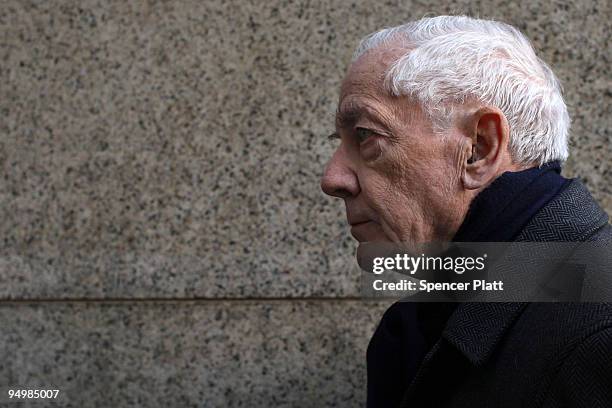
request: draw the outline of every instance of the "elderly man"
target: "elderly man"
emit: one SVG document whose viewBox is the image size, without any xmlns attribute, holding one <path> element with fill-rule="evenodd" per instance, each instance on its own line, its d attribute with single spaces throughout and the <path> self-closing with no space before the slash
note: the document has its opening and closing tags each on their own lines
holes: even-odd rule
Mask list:
<svg viewBox="0 0 612 408">
<path fill-rule="evenodd" d="M 326 194 L 344 199 L 352 236 L 358 241 L 424 242 L 599 241 L 612 242 L 612 231 L 606 215 L 578 180 L 568 180 L 560 175 L 560 165 L 568 156 L 567 139 L 570 122 L 558 81 L 549 67 L 537 57 L 527 38 L 508 24 L 465 17 L 431 17 L 374 33 L 361 41 L 341 87 L 334 136 L 340 143 L 326 169 L 320 185 Z M 397 303 L 387 310 L 368 346 L 368 406 L 373 407 L 579 407 L 612 407 L 612 306 L 599 303 Z"/>
</svg>

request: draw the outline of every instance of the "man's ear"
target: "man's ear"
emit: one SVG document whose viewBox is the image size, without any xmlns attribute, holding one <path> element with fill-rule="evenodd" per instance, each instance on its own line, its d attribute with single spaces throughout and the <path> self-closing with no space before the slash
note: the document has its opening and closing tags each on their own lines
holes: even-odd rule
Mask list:
<svg viewBox="0 0 612 408">
<path fill-rule="evenodd" d="M 465 128 L 469 142 L 465 144 L 465 161 L 462 174 L 462 181 L 465 189 L 478 189 L 486 187 L 491 182 L 506 168 L 512 164 L 509 152 L 509 127 L 506 117 L 499 109 L 491 107 L 483 107 L 468 115 Z"/>
</svg>

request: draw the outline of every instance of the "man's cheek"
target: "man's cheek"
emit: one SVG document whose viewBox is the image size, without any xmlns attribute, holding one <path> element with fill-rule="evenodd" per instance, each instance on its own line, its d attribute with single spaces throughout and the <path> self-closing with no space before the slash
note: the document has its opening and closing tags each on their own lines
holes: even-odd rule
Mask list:
<svg viewBox="0 0 612 408">
<path fill-rule="evenodd" d="M 388 177 L 385 177 L 379 173 L 375 176 L 371 177 L 362 186 L 365 193 L 364 195 L 368 206 L 374 210 L 378 214 L 379 218 L 393 218 L 393 214 L 397 212 L 398 208 L 407 203 L 403 194 L 403 192 L 395 187 Z"/>
<path fill-rule="evenodd" d="M 408 185 L 413 184 L 418 178 L 419 166 L 426 166 L 426 164 L 421 162 L 418 158 L 406 151 L 406 147 L 399 145 L 392 145 L 384 151 L 377 163 L 380 170 L 390 182 L 392 187 L 396 189 L 403 189 Z"/>
<path fill-rule="evenodd" d="M 369 169 L 362 173 L 361 182 L 362 196 L 369 207 L 373 209 L 376 213 L 380 214 L 381 209 L 384 209 L 385 205 L 385 189 L 388 188 L 388 182 L 379 173 Z"/>
</svg>

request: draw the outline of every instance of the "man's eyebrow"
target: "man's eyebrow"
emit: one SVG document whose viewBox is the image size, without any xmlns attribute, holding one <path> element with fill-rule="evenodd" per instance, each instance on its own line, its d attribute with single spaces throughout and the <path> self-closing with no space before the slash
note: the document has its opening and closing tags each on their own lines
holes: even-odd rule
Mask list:
<svg viewBox="0 0 612 408">
<path fill-rule="evenodd" d="M 339 129 L 344 129 L 352 127 L 357 120 L 363 113 L 363 109 L 356 104 L 352 102 L 347 102 L 349 103 L 344 103 L 338 106 L 336 113 L 336 127 Z"/>
<path fill-rule="evenodd" d="M 348 101 L 350 102 L 343 103 L 339 106 L 336 112 L 336 129 L 347 129 L 352 127 L 360 117 L 364 116 L 386 127 L 387 125 L 385 119 L 377 110 L 366 105 L 360 104 L 354 101 Z"/>
</svg>

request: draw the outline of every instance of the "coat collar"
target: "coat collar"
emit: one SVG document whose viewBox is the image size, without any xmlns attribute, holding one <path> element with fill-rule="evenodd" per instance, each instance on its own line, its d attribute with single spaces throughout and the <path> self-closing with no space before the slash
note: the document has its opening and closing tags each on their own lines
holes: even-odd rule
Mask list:
<svg viewBox="0 0 612 408">
<path fill-rule="evenodd" d="M 525 242 L 581 242 L 587 239 L 594 231 L 603 227 L 608 223 L 608 216 L 593 198 L 586 187 L 577 179 L 572 179 L 566 188 L 554 199 L 545 206 L 534 216 L 517 237 L 514 241 Z"/>
<path fill-rule="evenodd" d="M 487 361 L 506 332 L 523 310 L 527 303 L 462 303 L 449 319 L 441 336 L 456 348 L 475 366 L 481 366 Z"/>
<path fill-rule="evenodd" d="M 517 237 L 516 241 L 580 242 L 586 240 L 593 232 L 608 224 L 608 216 L 599 206 L 582 183 L 574 178 L 561 193 L 544 207 L 534 216 Z M 449 319 L 441 336 L 460 351 L 475 367 L 484 364 L 492 354 L 504 335 L 524 309 L 527 303 L 461 303 Z"/>
</svg>

